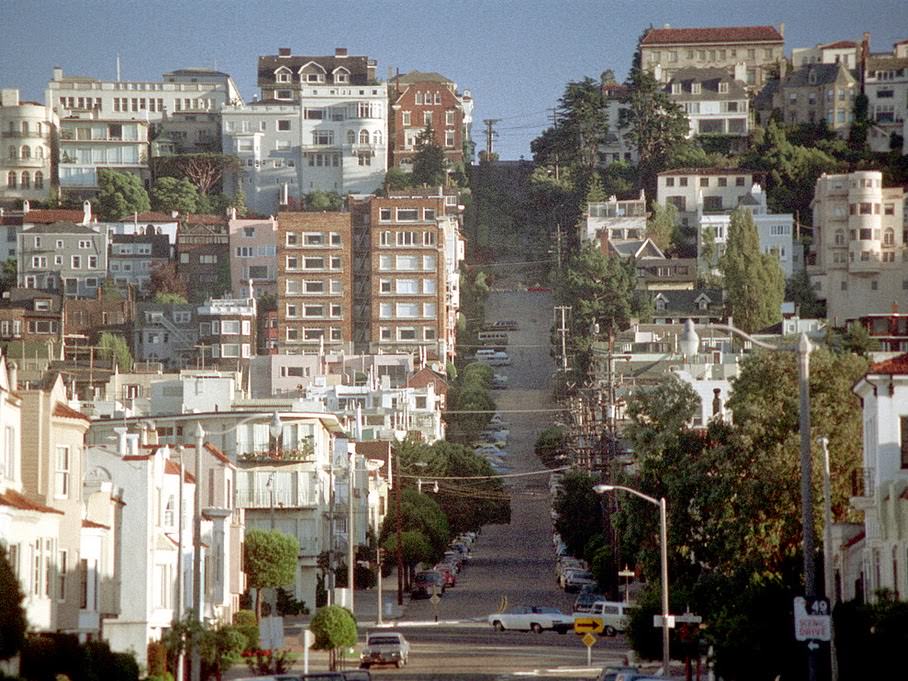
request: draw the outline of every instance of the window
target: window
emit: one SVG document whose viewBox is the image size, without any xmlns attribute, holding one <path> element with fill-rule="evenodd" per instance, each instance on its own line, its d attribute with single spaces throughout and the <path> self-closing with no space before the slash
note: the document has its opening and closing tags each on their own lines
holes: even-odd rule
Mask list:
<svg viewBox="0 0 908 681">
<path fill-rule="evenodd" d="M 688 185 L 688 178 L 686 177 L 680 177 L 679 180 L 679 186 L 682 187 L 687 187 Z"/>
<path fill-rule="evenodd" d="M 665 183 L 666 187 L 674 187 L 675 185 L 675 178 L 673 177 L 669 177 L 665 178 Z"/>
<path fill-rule="evenodd" d="M 392 338 L 391 328 L 387 327 L 380 327 L 380 340 L 385 341 L 390 341 Z"/>
<path fill-rule="evenodd" d="M 428 246 L 434 246 L 436 242 L 436 236 L 434 232 L 427 231 L 423 233 L 423 245 Z"/>
<path fill-rule="evenodd" d="M 402 122 L 403 126 L 411 126 L 411 112 L 407 111 L 402 111 Z"/>
<path fill-rule="evenodd" d="M 389 255 L 379 255 L 379 270 L 383 270 L 386 271 L 394 269 L 393 262 L 393 256 Z"/>
<path fill-rule="evenodd" d="M 304 233 L 304 246 L 324 246 L 324 233 Z"/>
<path fill-rule="evenodd" d="M 419 293 L 419 282 L 415 279 L 397 279 L 395 282 L 395 290 L 398 295 L 415 295 Z"/>
<path fill-rule="evenodd" d="M 13 189 L 17 188 L 17 176 L 14 171 L 10 171 L 8 174 L 7 184 L 8 188 Z"/>
<path fill-rule="evenodd" d="M 397 329 L 398 335 L 398 340 L 403 341 L 409 341 L 416 340 L 416 329 L 411 327 L 401 327 Z"/>
<path fill-rule="evenodd" d="M 702 93 L 702 87 L 701 83 L 694 82 L 691 86 L 691 93 L 695 95 L 698 95 Z"/>
<path fill-rule="evenodd" d="M 726 82 L 720 82 L 718 86 L 718 92 L 721 94 L 727 94 L 729 91 L 729 84 Z"/>
<path fill-rule="evenodd" d="M 34 178 L 34 189 L 43 189 L 44 184 L 43 181 L 43 173 L 40 171 L 36 171 Z"/>
<path fill-rule="evenodd" d="M 286 235 L 286 246 L 299 246 L 299 233 L 295 232 L 287 232 Z"/>
<path fill-rule="evenodd" d="M 411 246 L 415 245 L 418 233 L 410 231 L 403 231 L 397 233 L 396 237 L 396 241 L 398 246 Z"/>
<path fill-rule="evenodd" d="M 319 304 L 313 305 L 304 305 L 303 310 L 303 317 L 308 318 L 312 318 L 314 317 L 319 318 L 324 317 L 324 306 Z"/>
<path fill-rule="evenodd" d="M 709 187 L 709 177 L 701 177 L 699 181 L 700 188 L 701 187 Z"/>
<path fill-rule="evenodd" d="M 437 290 L 436 285 L 436 279 L 423 279 L 422 293 L 427 294 L 435 294 Z"/>
<path fill-rule="evenodd" d="M 425 318 L 432 319 L 436 318 L 436 312 L 437 308 L 436 303 L 423 303 L 423 317 Z"/>
<path fill-rule="evenodd" d="M 436 257 L 433 255 L 429 256 L 423 256 L 423 271 L 435 271 L 436 267 Z"/>
<path fill-rule="evenodd" d="M 325 269 L 325 259 L 322 257 L 307 257 L 303 259 L 303 269 L 309 270 L 318 269 Z"/>
<path fill-rule="evenodd" d="M 55 496 L 58 498 L 68 498 L 69 494 L 70 474 L 70 448 L 59 444 L 56 448 L 55 463 Z"/>
<path fill-rule="evenodd" d="M 413 255 L 400 255 L 396 257 L 396 269 L 406 271 L 414 271 L 419 269 L 419 256 Z"/>
<path fill-rule="evenodd" d="M 343 282 L 339 280 L 331 280 L 329 286 L 330 284 L 330 293 L 333 295 L 339 295 L 343 293 Z"/>
<path fill-rule="evenodd" d="M 414 222 L 419 220 L 419 211 L 415 208 L 398 208 L 396 218 L 398 222 Z"/>
<path fill-rule="evenodd" d="M 908 416 L 900 416 L 900 463 L 902 469 L 908 469 Z"/>
<path fill-rule="evenodd" d="M 392 219 L 392 215 L 391 208 L 383 208 L 385 207 L 379 209 L 379 220 L 382 222 L 390 222 Z"/>
<path fill-rule="evenodd" d="M 745 178 L 742 176 L 740 176 L 735 178 L 735 186 L 740 187 L 744 187 L 745 185 Z"/>
<path fill-rule="evenodd" d="M 392 280 L 388 279 L 379 279 L 379 292 L 385 294 L 392 293 Z"/>
</svg>

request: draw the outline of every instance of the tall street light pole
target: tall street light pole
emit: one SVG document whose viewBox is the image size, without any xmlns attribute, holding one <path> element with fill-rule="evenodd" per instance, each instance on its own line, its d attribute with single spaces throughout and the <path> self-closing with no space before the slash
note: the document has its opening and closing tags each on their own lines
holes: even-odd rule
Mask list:
<svg viewBox="0 0 908 681">
<path fill-rule="evenodd" d="M 810 433 L 809 355 L 813 348 L 806 334 L 802 333 L 796 346 L 776 346 L 756 339 L 736 327 L 730 325 L 709 323 L 706 328 L 722 330 L 732 333 L 762 348 L 773 351 L 783 351 L 796 352 L 798 356 L 801 498 L 803 565 L 805 589 L 805 597 L 809 600 L 816 598 L 815 537 L 813 515 L 812 465 Z M 684 328 L 678 342 L 683 353 L 688 356 L 696 356 L 699 346 L 699 338 L 692 320 L 688 319 L 684 324 Z M 817 655 L 815 650 L 808 648 L 808 681 L 817 681 Z"/>
<path fill-rule="evenodd" d="M 197 632 L 201 622 L 201 600 L 202 596 L 201 581 L 201 492 L 201 463 L 203 443 L 205 432 L 200 422 L 197 422 L 194 434 L 195 438 L 195 453 L 194 468 L 195 482 L 193 514 L 193 621 Z M 192 636 L 191 673 L 191 681 L 200 681 L 201 661 L 199 643 L 196 632 Z"/>
<path fill-rule="evenodd" d="M 661 570 L 662 614 L 662 644 L 663 648 L 662 675 L 669 676 L 670 654 L 669 627 L 670 621 L 667 546 L 667 514 L 665 497 L 655 498 L 628 487 L 618 485 L 602 484 L 593 487 L 594 491 L 599 494 L 620 490 L 630 493 L 659 507 L 660 515 L 660 536 Z"/>
</svg>

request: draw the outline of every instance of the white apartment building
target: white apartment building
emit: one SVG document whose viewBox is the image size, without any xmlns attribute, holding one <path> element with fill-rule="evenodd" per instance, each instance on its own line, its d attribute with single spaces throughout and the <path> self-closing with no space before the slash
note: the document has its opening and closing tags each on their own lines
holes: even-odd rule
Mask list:
<svg viewBox="0 0 908 681">
<path fill-rule="evenodd" d="M 0 161 L 0 204 L 13 205 L 24 200 L 46 201 L 55 184 L 56 161 L 53 157 L 52 150 L 59 122 L 54 112 L 44 105 L 34 102 L 20 101 L 18 89 L 1 89 L 0 94 Z"/>
<path fill-rule="evenodd" d="M 678 219 L 682 225 L 695 225 L 700 213 L 719 213 L 734 210 L 757 182 L 762 184 L 762 173 L 738 168 L 689 168 L 669 170 L 659 173 L 657 183 L 657 201 L 662 205 L 673 204 L 678 212 Z"/>
<path fill-rule="evenodd" d="M 94 114 L 107 120 L 142 120 L 152 124 L 160 121 L 165 112 L 218 112 L 223 105 L 241 103 L 242 99 L 233 80 L 228 74 L 206 69 L 180 69 L 164 74 L 161 81 L 131 80 L 104 80 L 81 76 L 65 76 L 61 67 L 55 67 L 45 92 L 45 102 L 60 118 L 81 114 Z"/>
<path fill-rule="evenodd" d="M 818 298 L 826 301 L 828 320 L 836 327 L 844 326 L 848 321 L 869 314 L 890 312 L 893 304 L 908 303 L 908 240 L 905 233 L 904 192 L 900 187 L 884 188 L 880 171 L 859 171 L 847 174 L 824 175 L 817 179 L 813 203 L 814 238 L 808 272 Z"/>
<path fill-rule="evenodd" d="M 612 163 L 621 161 L 634 165 L 639 161 L 639 155 L 636 147 L 629 136 L 630 130 L 629 126 L 620 124 L 626 118 L 628 107 L 621 101 L 628 91 L 627 86 L 617 83 L 612 79 L 602 85 L 602 90 L 605 101 L 607 118 L 609 126 L 604 143 L 599 148 L 599 164 L 605 168 Z"/>
<path fill-rule="evenodd" d="M 888 589 L 903 597 L 908 591 L 908 529 L 904 521 L 908 511 L 908 355 L 904 354 L 873 365 L 852 390 L 860 397 L 863 411 L 863 467 L 856 479 L 864 483 L 852 492 L 851 506 L 863 513 L 863 531 L 840 549 L 840 569 L 836 571 L 837 591 L 848 597 L 863 596 L 866 601 L 874 602 L 879 589 Z M 860 574 L 855 574 L 847 568 L 854 563 L 846 558 L 851 551 L 860 556 Z"/>
<path fill-rule="evenodd" d="M 456 327 L 458 315 L 460 308 L 460 267 L 465 258 L 465 240 L 460 230 L 460 222 L 457 216 L 451 215 L 446 215 L 437 219 L 444 241 L 445 277 L 445 346 L 449 354 L 453 354 L 456 343 Z"/>
<path fill-rule="evenodd" d="M 664 88 L 664 92 L 684 110 L 689 122 L 688 138 L 703 135 L 724 135 L 744 138 L 750 133 L 749 96 L 746 83 L 746 65 L 741 62 L 735 65 L 733 73 L 721 68 L 688 68 L 675 71 Z M 661 66 L 656 66 L 656 79 L 661 81 Z"/>
<path fill-rule="evenodd" d="M 739 206 L 750 212 L 757 230 L 761 252 L 776 256 L 786 278 L 791 277 L 794 272 L 802 267 L 802 258 L 794 239 L 794 216 L 790 214 L 773 214 L 768 211 L 766 194 L 759 184 L 753 184 L 749 193 L 740 198 Z M 698 258 L 702 257 L 702 250 L 706 231 L 711 231 L 714 240 L 717 259 L 723 255 L 727 246 L 728 233 L 731 220 L 731 212 L 709 213 L 703 211 L 702 204 L 698 208 Z M 717 262 L 702 264 L 711 269 L 716 268 Z"/>
</svg>

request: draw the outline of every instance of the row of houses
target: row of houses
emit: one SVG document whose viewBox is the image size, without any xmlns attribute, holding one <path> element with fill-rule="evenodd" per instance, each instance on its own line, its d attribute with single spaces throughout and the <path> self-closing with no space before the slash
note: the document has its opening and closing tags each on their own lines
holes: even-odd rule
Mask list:
<svg viewBox="0 0 908 681">
<path fill-rule="evenodd" d="M 367 194 L 381 187 L 388 168 L 411 169 L 420 136 L 427 130 L 452 169 L 471 160 L 472 96 L 447 77 L 433 72 L 413 71 L 380 81 L 375 59 L 349 54 L 346 48 L 336 48 L 334 55 L 295 56 L 289 48 L 280 48 L 277 54 L 260 56 L 257 67 L 259 94 L 245 103 L 230 75 L 208 69 L 180 69 L 163 74 L 162 81 L 123 81 L 68 75 L 55 66 L 43 103 L 20 101 L 17 89 L 4 89 L 0 101 L 0 129 L 6 148 L 0 156 L 0 201 L 45 200 L 61 191 L 72 197 L 91 198 L 97 190 L 97 170 L 109 168 L 138 175 L 149 186 L 154 158 L 180 153 L 222 152 L 239 157 L 239 171 L 226 176 L 223 189 L 230 194 L 241 189 L 251 210 L 260 214 L 273 214 L 280 205 L 301 205 L 303 196 L 314 191 Z"/>
<path fill-rule="evenodd" d="M 444 437 L 445 380 L 429 367 L 420 367 L 411 355 L 325 356 L 258 356 L 267 369 L 253 376 L 218 370 L 110 372 L 87 383 L 77 372 L 20 367 L 0 355 L 0 433 L 0 536 L 22 591 L 30 629 L 77 634 L 81 639 L 105 638 L 114 650 L 134 652 L 144 665 L 147 646 L 189 609 L 198 609 L 207 622 L 230 622 L 247 588 L 242 566 L 243 538 L 248 528 L 277 529 L 299 540 L 296 578 L 286 587 L 298 601 L 315 608 L 320 556 L 330 551 L 339 556 L 381 530 L 394 480 L 391 444 L 406 437 L 431 444 Z"/>
</svg>

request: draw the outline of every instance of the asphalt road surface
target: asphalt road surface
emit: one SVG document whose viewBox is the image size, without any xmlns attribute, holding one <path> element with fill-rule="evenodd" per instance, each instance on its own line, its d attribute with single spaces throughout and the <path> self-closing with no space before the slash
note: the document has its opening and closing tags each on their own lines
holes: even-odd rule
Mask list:
<svg viewBox="0 0 908 681">
<path fill-rule="evenodd" d="M 428 600 L 410 601 L 399 627 L 412 644 L 410 664 L 402 669 L 373 669 L 374 676 L 432 680 L 455 679 L 506 679 L 537 676 L 567 679 L 590 679 L 606 664 L 619 664 L 628 650 L 624 638 L 599 638 L 592 650 L 593 668 L 586 668 L 587 648 L 574 633 L 494 632 L 485 619 L 503 603 L 553 606 L 570 613 L 574 595 L 562 593 L 555 581 L 548 474 L 510 478 L 506 483 L 511 495 L 511 524 L 485 527 L 473 547 L 471 562 L 435 609 Z M 509 377 L 509 389 L 494 392 L 502 417 L 510 423 L 511 437 L 508 460 L 514 474 L 544 470 L 532 449 L 538 434 L 559 416 L 554 411 L 520 411 L 552 409 L 551 377 L 555 367 L 549 353 L 549 333 L 553 312 L 551 294 L 520 291 L 492 292 L 486 305 L 486 320 L 517 319 L 521 329 L 508 335 L 511 366 L 494 368 Z"/>
</svg>

